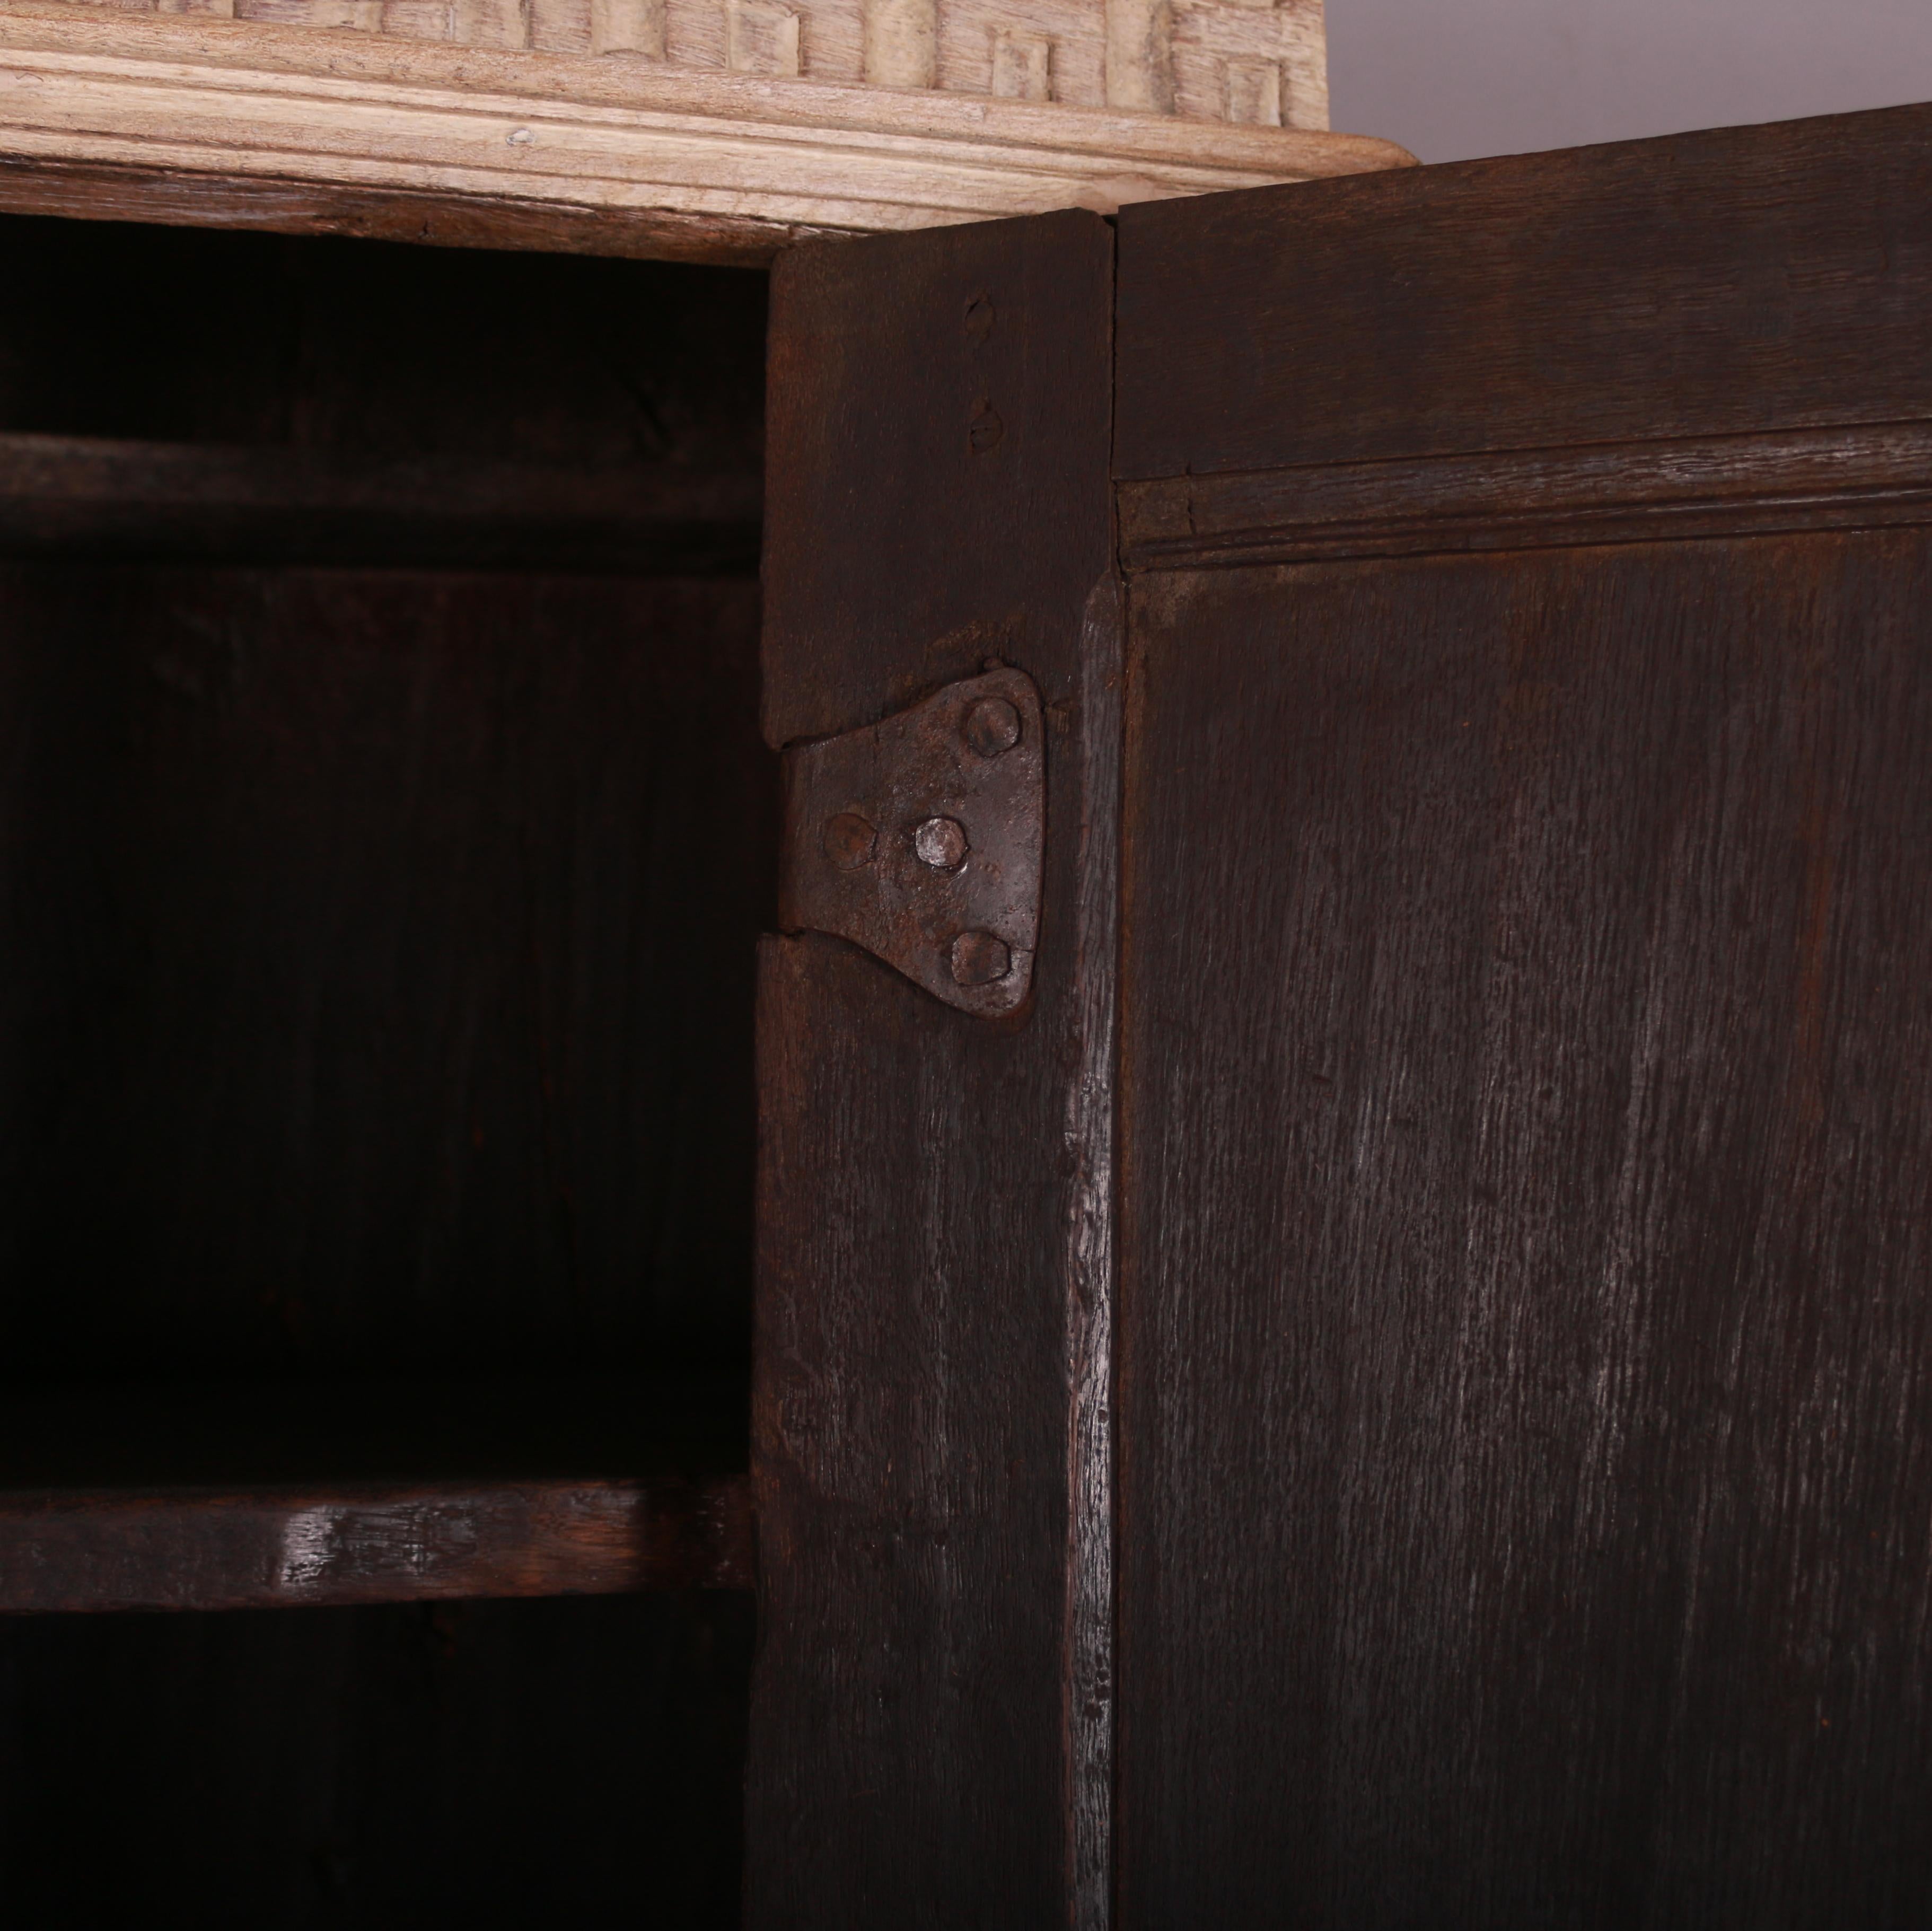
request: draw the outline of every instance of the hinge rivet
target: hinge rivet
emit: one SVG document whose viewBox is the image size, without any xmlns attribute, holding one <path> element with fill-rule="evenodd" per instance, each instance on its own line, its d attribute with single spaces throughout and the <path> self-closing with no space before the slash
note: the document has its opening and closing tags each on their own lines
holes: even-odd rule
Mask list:
<svg viewBox="0 0 1932 1931">
<path fill-rule="evenodd" d="M 914 848 L 920 862 L 934 870 L 955 871 L 964 862 L 969 848 L 966 832 L 957 820 L 945 816 L 935 816 L 923 820 L 914 830 Z"/>
<path fill-rule="evenodd" d="M 1011 969 L 1011 954 L 1006 944 L 994 934 L 984 931 L 969 931 L 959 934 L 952 942 L 950 958 L 952 977 L 961 986 L 974 987 L 990 985 L 1005 978 Z"/>
<path fill-rule="evenodd" d="M 848 811 L 837 814 L 826 822 L 820 841 L 824 855 L 832 865 L 842 870 L 854 870 L 867 862 L 872 856 L 877 836 L 872 824 L 859 813 Z"/>
<path fill-rule="evenodd" d="M 993 759 L 1011 750 L 1018 743 L 1022 733 L 1021 718 L 1015 705 L 1002 697 L 990 697 L 978 700 L 968 710 L 964 724 L 964 735 L 970 747 L 982 757 Z"/>
</svg>

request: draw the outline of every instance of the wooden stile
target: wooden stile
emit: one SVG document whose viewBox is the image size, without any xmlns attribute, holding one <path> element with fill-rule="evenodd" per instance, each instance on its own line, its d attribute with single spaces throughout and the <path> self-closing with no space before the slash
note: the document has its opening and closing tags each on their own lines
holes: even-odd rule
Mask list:
<svg viewBox="0 0 1932 1931">
<path fill-rule="evenodd" d="M 761 1629 L 749 1756 L 748 1915 L 756 1925 L 916 1921 L 938 1897 L 965 1921 L 1055 1922 L 1105 1872 L 1081 1871 L 1072 1791 L 1105 1767 L 1079 1761 L 1065 1706 L 1079 1529 L 1066 1489 L 1077 1418 L 1066 1363 L 1075 1311 L 1069 1240 L 1090 1197 L 1074 1081 L 1097 1051 L 1091 991 L 1112 961 L 1080 943 L 1082 886 L 1095 860 L 1070 830 L 1110 808 L 1079 748 L 1108 660 L 1089 632 L 1089 600 L 1111 574 L 1106 454 L 1112 235 L 1095 217 L 1070 214 L 797 253 L 775 276 L 764 728 L 775 745 L 865 724 L 996 657 L 1034 679 L 1048 718 L 1046 876 L 1034 995 L 1025 1013 L 991 1022 L 950 1009 L 856 949 L 808 934 L 767 940 L 760 960 L 760 1263 L 752 1467 L 759 1525 Z"/>
</svg>

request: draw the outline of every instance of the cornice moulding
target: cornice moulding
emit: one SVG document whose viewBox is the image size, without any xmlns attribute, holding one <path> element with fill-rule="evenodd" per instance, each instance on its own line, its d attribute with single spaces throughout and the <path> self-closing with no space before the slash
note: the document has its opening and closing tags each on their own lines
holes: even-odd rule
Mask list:
<svg viewBox="0 0 1932 1931">
<path fill-rule="evenodd" d="M 671 67 L 636 57 L 581 58 L 182 15 L 155 15 L 15 1 L 0 7 L 0 203 L 56 208 L 79 171 L 122 184 L 134 218 L 191 219 L 196 184 L 232 197 L 241 224 L 400 233 L 421 214 L 430 241 L 584 247 L 611 253 L 755 261 L 801 235 L 874 233 L 1079 206 L 1109 213 L 1126 202 L 1400 166 L 1412 158 L 1392 144 L 1358 136 L 918 89 L 906 91 Z"/>
</svg>

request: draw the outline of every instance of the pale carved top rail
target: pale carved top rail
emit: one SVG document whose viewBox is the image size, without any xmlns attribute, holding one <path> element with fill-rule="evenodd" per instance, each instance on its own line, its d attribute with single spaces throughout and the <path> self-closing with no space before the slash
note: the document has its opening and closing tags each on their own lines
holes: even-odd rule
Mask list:
<svg viewBox="0 0 1932 1931">
<path fill-rule="evenodd" d="M 0 207 L 400 235 L 428 241 L 754 261 L 800 236 L 912 228 L 1078 205 L 1106 212 L 1130 202 L 1402 166 L 1411 158 L 1390 142 L 1328 133 L 1321 0 L 164 0 L 166 7 L 91 0 L 0 0 Z"/>
<path fill-rule="evenodd" d="M 1108 106 L 1204 120 L 1320 130 L 1329 125 L 1322 0 L 73 0 L 118 11 L 223 19 L 502 49 L 649 60 L 677 68 L 903 89 L 931 89 L 1079 106 Z"/>
</svg>

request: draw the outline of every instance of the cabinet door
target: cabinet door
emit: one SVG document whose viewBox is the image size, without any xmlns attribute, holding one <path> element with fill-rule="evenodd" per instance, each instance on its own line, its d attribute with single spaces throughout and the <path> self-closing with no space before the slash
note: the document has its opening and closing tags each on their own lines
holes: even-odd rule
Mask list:
<svg viewBox="0 0 1932 1931">
<path fill-rule="evenodd" d="M 1911 109 L 1128 209 L 1120 218 L 1116 473 L 1131 599 L 1126 769 L 1119 1351 L 1118 1921 L 1123 1927 L 1924 1924 L 1932 1912 L 1932 113 Z"/>
<path fill-rule="evenodd" d="M 767 733 L 791 747 L 874 723 L 998 658 L 1040 686 L 1048 770 L 1042 921 L 1029 1003 L 998 1019 L 957 1011 L 843 940 L 804 930 L 769 942 L 762 972 L 763 1227 L 755 1427 L 763 1617 L 752 1739 L 749 1912 L 757 1926 L 1917 1924 L 1932 1908 L 1932 112 L 1911 110 L 1159 204 L 800 252 L 775 276 L 766 656 Z M 822 835 L 794 811 L 793 862 Z"/>
</svg>

